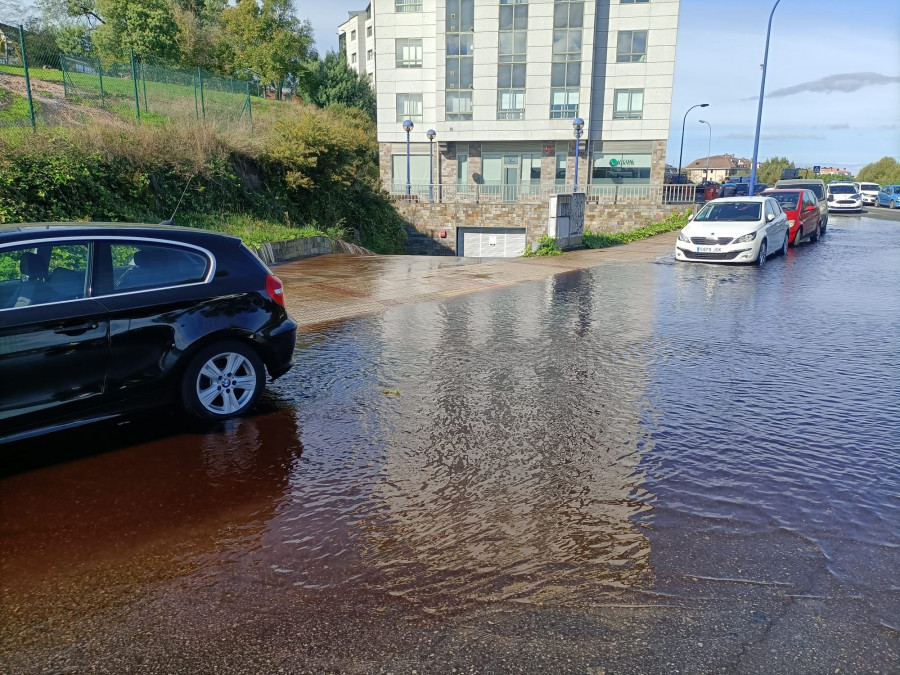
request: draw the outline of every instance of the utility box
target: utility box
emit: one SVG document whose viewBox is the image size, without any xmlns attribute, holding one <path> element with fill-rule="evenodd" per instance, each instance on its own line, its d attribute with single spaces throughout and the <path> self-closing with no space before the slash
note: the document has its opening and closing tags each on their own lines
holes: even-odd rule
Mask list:
<svg viewBox="0 0 900 675">
<path fill-rule="evenodd" d="M 582 245 L 582 237 L 584 230 L 584 221 L 586 197 L 585 193 L 572 193 L 550 195 L 549 208 L 548 235 L 555 238 L 562 249 L 572 248 Z"/>
</svg>

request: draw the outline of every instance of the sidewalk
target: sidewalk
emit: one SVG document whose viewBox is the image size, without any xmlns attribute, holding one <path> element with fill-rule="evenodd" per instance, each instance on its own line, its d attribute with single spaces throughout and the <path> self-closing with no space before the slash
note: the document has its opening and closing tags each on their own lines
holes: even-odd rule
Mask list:
<svg viewBox="0 0 900 675">
<path fill-rule="evenodd" d="M 286 306 L 302 330 L 327 322 L 377 313 L 387 308 L 404 304 L 436 300 L 470 292 L 501 287 L 525 281 L 543 279 L 559 273 L 588 268 L 603 264 L 627 262 L 652 262 L 673 252 L 677 232 L 669 232 L 647 239 L 609 248 L 572 251 L 559 256 L 528 258 L 492 259 L 414 256 L 356 256 L 345 254 L 330 254 L 283 264 L 272 269 L 284 283 Z"/>
</svg>

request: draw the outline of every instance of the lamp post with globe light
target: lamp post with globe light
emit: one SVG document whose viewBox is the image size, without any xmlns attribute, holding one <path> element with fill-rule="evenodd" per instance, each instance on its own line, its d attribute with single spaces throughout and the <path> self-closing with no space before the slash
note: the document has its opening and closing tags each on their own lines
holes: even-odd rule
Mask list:
<svg viewBox="0 0 900 675">
<path fill-rule="evenodd" d="M 575 118 L 573 121 L 573 132 L 576 138 L 575 157 L 574 183 L 573 192 L 577 192 L 578 178 L 579 154 L 580 139 L 582 135 L 584 126 L 584 122 L 582 118 Z"/>
<path fill-rule="evenodd" d="M 429 150 L 430 163 L 429 176 L 429 203 L 433 203 L 433 169 L 434 165 L 433 150 L 433 141 L 436 136 L 435 130 L 429 129 L 426 133 L 430 143 Z"/>
<path fill-rule="evenodd" d="M 699 107 L 708 107 L 709 105 L 707 102 L 702 104 L 697 104 L 693 106 L 686 111 L 683 119 L 683 123 L 681 139 L 681 147 L 679 156 L 678 175 L 681 176 L 683 153 L 683 146 L 685 127 L 687 114 L 694 108 Z"/>
<path fill-rule="evenodd" d="M 408 119 L 402 123 L 402 127 L 406 133 L 406 156 L 407 172 L 406 191 L 408 198 L 411 194 L 410 171 L 410 133 L 414 127 L 414 123 Z"/>
</svg>

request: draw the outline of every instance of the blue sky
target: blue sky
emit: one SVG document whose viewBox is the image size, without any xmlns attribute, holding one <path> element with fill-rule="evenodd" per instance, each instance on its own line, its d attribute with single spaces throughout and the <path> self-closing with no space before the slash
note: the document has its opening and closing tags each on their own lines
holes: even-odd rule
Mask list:
<svg viewBox="0 0 900 675">
<path fill-rule="evenodd" d="M 900 160 L 900 0 L 781 0 L 773 17 L 758 158 L 785 156 L 800 166 L 835 166 L 853 171 L 888 154 Z M 681 0 L 668 161 L 677 167 L 684 114 L 695 103 L 709 103 L 710 107 L 691 110 L 685 123 L 683 164 L 706 156 L 711 128 L 697 120 L 706 119 L 712 128 L 711 154 L 731 153 L 748 158 L 752 156 L 767 25 L 774 0 Z M 366 0 L 334 0 L 324 3 L 297 0 L 298 15 L 311 20 L 320 54 L 337 48 L 337 26 L 347 19 L 347 11 L 365 9 Z"/>
</svg>

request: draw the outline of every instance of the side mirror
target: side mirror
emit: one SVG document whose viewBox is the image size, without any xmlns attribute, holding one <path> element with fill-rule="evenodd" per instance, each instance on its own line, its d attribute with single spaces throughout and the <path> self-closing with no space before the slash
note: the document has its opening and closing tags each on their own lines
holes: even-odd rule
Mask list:
<svg viewBox="0 0 900 675">
<path fill-rule="evenodd" d="M 695 215 L 696 214 L 691 213 L 688 217 L 688 221 L 692 221 L 694 219 Z"/>
<path fill-rule="evenodd" d="M 814 211 L 818 210 L 816 206 L 814 205 L 810 205 L 805 208 L 805 211 L 809 212 L 810 211 Z"/>
<path fill-rule="evenodd" d="M 774 214 L 770 213 L 766 215 L 766 218 L 767 222 L 770 222 L 774 220 L 775 216 Z"/>
</svg>

